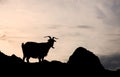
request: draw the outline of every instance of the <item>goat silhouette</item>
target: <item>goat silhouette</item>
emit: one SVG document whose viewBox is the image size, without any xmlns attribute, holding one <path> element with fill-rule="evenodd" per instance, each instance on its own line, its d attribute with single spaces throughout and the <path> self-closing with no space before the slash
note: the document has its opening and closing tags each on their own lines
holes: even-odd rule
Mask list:
<svg viewBox="0 0 120 77">
<path fill-rule="evenodd" d="M 38 58 L 39 60 L 39 62 L 44 60 L 44 57 L 47 56 L 48 52 L 50 49 L 51 48 L 55 48 L 53 46 L 55 41 L 56 42 L 55 38 L 56 40 L 57 38 L 49 36 L 47 36 L 45 37 L 49 37 L 48 42 L 39 43 L 35 42 L 28 42 L 24 43 L 26 44 L 22 43 L 23 57 L 23 61 L 24 61 L 26 57 L 27 62 L 29 63 L 29 61 L 30 57 L 34 58 Z"/>
</svg>

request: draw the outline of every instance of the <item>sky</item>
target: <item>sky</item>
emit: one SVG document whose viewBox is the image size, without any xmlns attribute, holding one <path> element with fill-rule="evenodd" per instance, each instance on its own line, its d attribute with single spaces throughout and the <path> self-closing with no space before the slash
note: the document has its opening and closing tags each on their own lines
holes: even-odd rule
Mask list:
<svg viewBox="0 0 120 77">
<path fill-rule="evenodd" d="M 106 68 L 113 69 L 118 68 L 120 63 L 120 46 L 120 15 L 120 0 L 0 0 L 0 50 L 6 54 L 9 55 L 15 54 L 20 57 L 22 58 L 23 54 L 22 55 L 21 44 L 23 42 L 31 41 L 38 42 L 42 42 L 47 41 L 47 38 L 42 38 L 45 36 L 53 36 L 59 38 L 55 44 L 55 49 L 50 49 L 49 53 L 47 57 L 44 57 L 48 60 L 59 60 L 65 62 L 67 61 L 69 57 L 74 51 L 77 47 L 84 47 L 91 51 L 95 54 L 100 57 L 101 62 L 105 65 Z"/>
</svg>

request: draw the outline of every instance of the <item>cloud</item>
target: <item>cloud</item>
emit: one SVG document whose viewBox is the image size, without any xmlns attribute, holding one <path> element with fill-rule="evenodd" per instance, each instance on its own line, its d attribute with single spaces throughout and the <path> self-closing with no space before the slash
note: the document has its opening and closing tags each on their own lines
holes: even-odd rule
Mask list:
<svg viewBox="0 0 120 77">
<path fill-rule="evenodd" d="M 98 6 L 97 5 L 96 10 L 97 18 L 100 19 L 104 19 L 106 16 L 103 10 Z"/>
<path fill-rule="evenodd" d="M 5 40 L 6 39 L 6 35 L 4 34 L 0 34 L 0 38 L 1 40 Z"/>
<path fill-rule="evenodd" d="M 0 30 L 0 40 L 6 40 L 6 33 L 2 30 Z M 0 26 L 0 28 L 1 28 L 1 27 Z"/>
<path fill-rule="evenodd" d="M 101 62 L 106 69 L 108 69 L 115 70 L 120 69 L 120 54 L 116 54 L 118 53 L 107 56 L 100 56 L 100 58 Z"/>
<path fill-rule="evenodd" d="M 107 34 L 110 36 L 120 36 L 120 33 L 116 33 L 118 34 Z"/>
<path fill-rule="evenodd" d="M 103 20 L 104 23 L 108 25 L 115 26 L 119 26 L 120 22 L 119 21 L 120 17 L 119 13 L 120 15 L 120 9 L 119 11 L 120 7 L 119 8 L 120 4 L 120 0 L 110 0 L 109 2 L 104 0 L 105 1 L 102 0 L 100 4 L 98 5 L 99 9 L 99 10 L 103 13 L 101 14 L 105 16 Z"/>
<path fill-rule="evenodd" d="M 67 25 L 56 24 L 52 25 L 48 24 L 46 27 L 49 29 L 59 29 L 65 27 Z"/>
<path fill-rule="evenodd" d="M 0 4 L 2 4 L 6 2 L 8 0 L 0 0 Z"/>
<path fill-rule="evenodd" d="M 93 29 L 93 26 L 85 25 L 77 25 L 76 28 L 87 29 Z"/>
</svg>

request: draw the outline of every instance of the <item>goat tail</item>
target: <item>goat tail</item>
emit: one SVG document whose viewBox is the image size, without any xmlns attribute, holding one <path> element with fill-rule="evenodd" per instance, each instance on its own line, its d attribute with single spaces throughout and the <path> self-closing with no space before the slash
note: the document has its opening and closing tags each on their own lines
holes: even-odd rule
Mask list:
<svg viewBox="0 0 120 77">
<path fill-rule="evenodd" d="M 25 49 L 25 46 L 23 42 L 22 45 L 21 45 L 23 53 L 24 53 Z"/>
<path fill-rule="evenodd" d="M 24 47 L 24 43 L 23 42 L 21 46 L 23 50 Z"/>
</svg>

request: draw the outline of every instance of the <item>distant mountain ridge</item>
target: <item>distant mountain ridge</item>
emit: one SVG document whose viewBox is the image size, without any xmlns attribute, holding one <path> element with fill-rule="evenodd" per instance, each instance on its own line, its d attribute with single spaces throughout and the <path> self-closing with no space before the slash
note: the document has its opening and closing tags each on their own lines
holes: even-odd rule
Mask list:
<svg viewBox="0 0 120 77">
<path fill-rule="evenodd" d="M 103 75 L 100 75 L 101 74 L 108 74 L 105 76 L 108 76 L 112 74 L 117 75 L 117 74 L 120 75 L 120 74 L 117 73 L 120 73 L 119 69 L 115 71 L 108 70 L 104 68 L 99 59 L 95 54 L 83 47 L 78 47 L 69 58 L 69 60 L 65 63 L 64 63 L 60 61 L 55 60 L 49 61 L 45 60 L 39 63 L 40 62 L 31 63 L 27 63 L 23 61 L 20 57 L 18 57 L 14 54 L 10 56 L 5 55 L 4 53 L 0 52 L 0 62 L 1 66 L 0 67 L 3 67 L 9 69 L 13 69 L 14 71 L 17 70 L 29 71 L 36 72 L 40 72 L 42 70 L 43 73 L 43 70 L 49 70 L 51 69 L 55 71 L 56 69 L 56 71 L 60 69 L 63 70 L 63 71 L 60 72 L 66 71 L 65 70 L 67 71 L 74 72 L 80 72 L 77 74 L 81 73 L 82 74 L 81 72 L 87 73 L 89 72 L 93 72 L 92 74 L 96 73 L 100 73 L 98 74 L 101 76 Z"/>
</svg>

